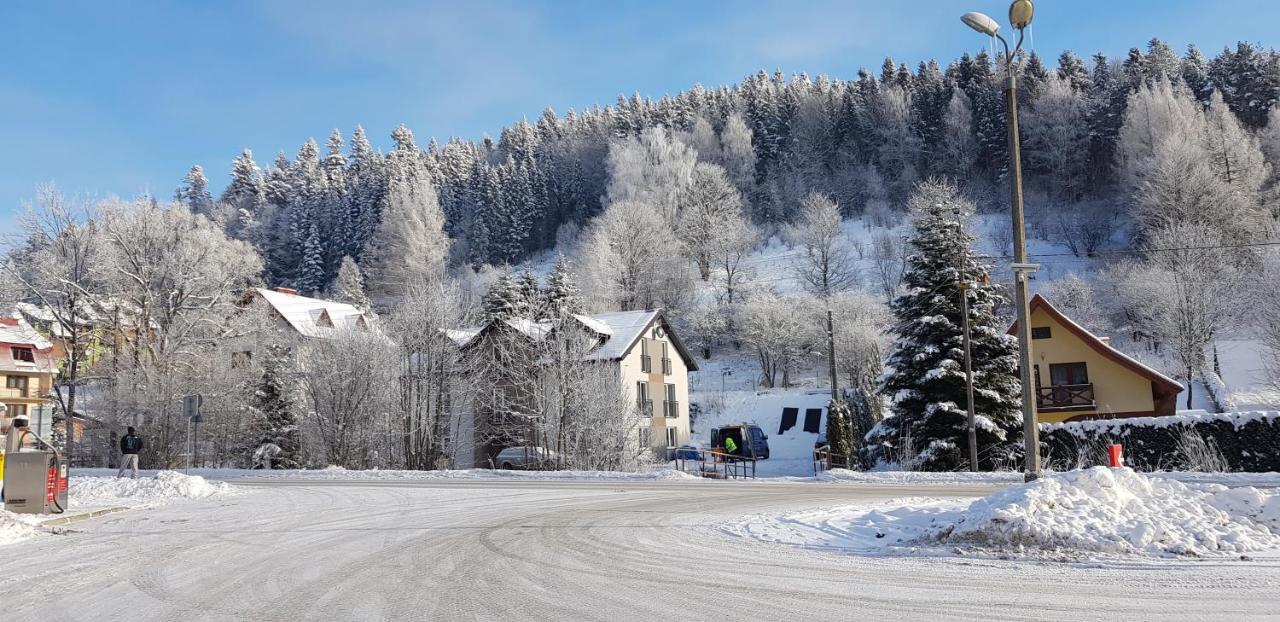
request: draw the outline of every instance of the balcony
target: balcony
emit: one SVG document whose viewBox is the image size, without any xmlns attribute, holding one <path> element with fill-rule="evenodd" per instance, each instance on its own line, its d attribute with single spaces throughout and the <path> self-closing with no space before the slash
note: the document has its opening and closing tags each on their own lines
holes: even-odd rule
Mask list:
<svg viewBox="0 0 1280 622">
<path fill-rule="evenodd" d="M 664 416 L 667 418 L 678 418 L 680 413 L 679 408 L 679 402 L 675 401 L 663 401 L 664 409 Z"/>
<path fill-rule="evenodd" d="M 662 371 L 664 375 L 672 375 L 672 360 L 665 357 L 661 359 Z"/>
<path fill-rule="evenodd" d="M 646 354 L 642 354 L 640 358 L 641 368 L 641 373 L 647 373 L 651 372 L 652 365 L 651 364 L 651 356 Z"/>
<path fill-rule="evenodd" d="M 1093 384 L 1058 385 L 1041 387 L 1036 388 L 1037 410 L 1048 411 L 1090 410 L 1096 408 Z"/>
<path fill-rule="evenodd" d="M 38 397 L 37 392 L 29 388 L 0 388 L 0 398 L 21 399 L 29 399 Z"/>
<path fill-rule="evenodd" d="M 653 405 L 653 401 L 650 399 L 640 399 L 638 402 L 639 413 L 641 417 L 652 417 L 654 412 Z"/>
</svg>

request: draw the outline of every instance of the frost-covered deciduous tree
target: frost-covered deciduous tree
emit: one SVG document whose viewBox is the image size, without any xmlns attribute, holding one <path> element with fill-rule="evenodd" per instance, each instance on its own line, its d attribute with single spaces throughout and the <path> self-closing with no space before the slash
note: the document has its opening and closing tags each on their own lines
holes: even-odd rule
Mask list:
<svg viewBox="0 0 1280 622">
<path fill-rule="evenodd" d="M 1020 388 L 1016 373 L 1016 339 L 1006 334 L 1007 327 L 991 311 L 1001 299 L 999 285 L 987 284 L 983 278 L 990 268 L 979 263 L 972 248 L 974 237 L 962 224 L 973 214 L 973 205 L 947 182 L 924 182 L 917 188 L 910 201 L 914 230 L 909 242 L 913 249 L 904 283 L 906 291 L 892 302 L 897 337 L 887 363 L 889 371 L 882 381 L 881 392 L 892 401 L 893 416 L 883 419 L 868 436 L 871 457 L 882 462 L 901 460 L 907 440 L 920 449 L 912 465 L 923 470 L 954 470 L 966 464 L 967 413 L 966 381 L 963 363 L 962 292 L 968 297 L 980 466 L 990 469 L 1014 456 L 1021 427 Z"/>
<path fill-rule="evenodd" d="M 838 206 L 827 196 L 815 193 L 807 196 L 801 206 L 801 215 L 790 234 L 803 251 L 793 266 L 797 275 L 809 292 L 821 298 L 827 298 L 853 287 L 858 281 L 859 276 L 853 250 L 841 228 L 841 219 Z"/>
<path fill-rule="evenodd" d="M 762 385 L 768 387 L 786 387 L 791 385 L 792 375 L 801 359 L 823 343 L 825 336 L 806 310 L 815 303 L 799 297 L 781 297 L 769 289 L 753 292 L 741 309 L 738 326 L 738 333 L 741 339 L 755 351 L 760 367 Z"/>
<path fill-rule="evenodd" d="M 669 223 L 676 221 L 692 181 L 698 155 L 682 142 L 672 139 L 667 131 L 661 128 L 652 128 L 644 132 L 637 138 L 628 138 L 611 144 L 608 159 L 609 182 L 606 194 L 609 204 L 631 203 L 657 213 Z"/>
<path fill-rule="evenodd" d="M 740 239 L 741 233 L 746 226 L 741 199 L 737 190 L 729 181 L 723 169 L 715 164 L 699 163 L 695 168 L 691 185 L 684 199 L 676 230 L 685 254 L 698 266 L 699 274 L 704 281 L 710 279 L 712 264 L 724 251 L 741 246 Z"/>
<path fill-rule="evenodd" d="M 392 437 L 378 432 L 390 432 L 392 404 L 388 398 L 394 389 L 391 385 L 400 370 L 394 364 L 393 347 L 385 337 L 373 331 L 339 330 L 329 338 L 308 340 L 298 346 L 298 377 L 304 397 L 306 412 L 303 421 L 304 439 L 312 448 L 316 463 L 358 469 L 395 464 L 394 453 L 401 449 Z"/>
<path fill-rule="evenodd" d="M 203 367 L 208 359 L 230 360 L 229 352 L 218 352 L 218 347 L 242 333 L 243 327 L 234 320 L 240 299 L 262 270 L 262 261 L 246 242 L 228 239 L 223 231 L 203 216 L 193 214 L 182 204 L 163 206 L 145 198 L 131 203 L 118 202 L 105 205 L 99 224 L 103 240 L 104 288 L 132 338 L 110 358 L 116 372 L 114 382 L 123 389 L 114 407 L 121 420 L 140 424 L 148 430 L 148 453 L 158 464 L 174 465 L 181 451 L 186 427 L 179 411 L 180 399 L 210 385 Z"/>
<path fill-rule="evenodd" d="M 870 253 L 874 272 L 875 283 L 883 294 L 886 301 L 892 300 L 897 294 L 905 275 L 910 248 L 906 241 L 891 233 L 883 232 L 873 237 Z"/>
<path fill-rule="evenodd" d="M 77 391 L 95 339 L 88 323 L 105 289 L 104 241 L 97 223 L 96 209 L 89 203 L 70 203 L 52 186 L 39 188 L 36 205 L 30 207 L 22 217 L 22 225 L 27 238 L 27 248 L 11 255 L 11 260 L 5 262 L 5 272 L 19 297 L 42 305 L 52 318 L 52 328 L 59 335 L 65 358 L 59 373 L 54 377 L 53 394 L 61 412 L 76 412 Z M 66 452 L 69 457 L 77 451 L 71 417 L 65 417 Z"/>
<path fill-rule="evenodd" d="M 1089 131 L 1086 121 L 1087 107 L 1085 100 L 1069 83 L 1050 74 L 1040 86 L 1038 95 L 1022 120 L 1024 147 L 1028 168 L 1045 181 L 1051 195 L 1062 200 L 1073 201 L 1080 197 L 1085 189 Z"/>
<path fill-rule="evenodd" d="M 435 190 L 427 179 L 411 179 L 392 183 L 381 222 L 370 248 L 367 269 L 367 285 L 370 296 L 376 304 L 387 305 L 410 289 L 439 278 L 443 275 L 450 242 L 443 230 L 444 219 Z"/>
<path fill-rule="evenodd" d="M 1124 279 L 1117 291 L 1122 305 L 1136 310 L 1128 318 L 1135 328 L 1166 345 L 1176 360 L 1181 376 L 1189 382 L 1204 375 L 1207 354 L 1213 343 L 1237 318 L 1242 277 L 1240 266 L 1226 249 L 1220 248 L 1224 243 L 1223 233 L 1206 224 L 1182 223 L 1167 226 L 1152 232 L 1144 246 L 1148 254 L 1143 262 L 1117 273 Z M 1188 409 L 1192 406 L 1193 393 L 1189 385 L 1186 395 Z"/>
<path fill-rule="evenodd" d="M 1045 297 L 1057 308 L 1073 321 L 1091 332 L 1101 331 L 1104 327 L 1104 319 L 1095 296 L 1093 286 L 1086 280 L 1072 272 L 1048 285 L 1044 291 Z"/>
<path fill-rule="evenodd" d="M 679 253 L 680 243 L 665 218 L 647 204 L 625 202 L 611 204 L 604 213 L 592 222 L 580 259 L 589 285 L 588 290 L 600 306 L 625 310 L 654 308 L 675 300 L 690 286 L 684 276 L 684 263 Z"/>
<path fill-rule="evenodd" d="M 727 117 L 720 136 L 722 164 L 731 180 L 745 199 L 749 201 L 754 194 L 756 186 L 756 154 L 752 144 L 752 132 L 740 114 L 732 113 Z"/>
</svg>

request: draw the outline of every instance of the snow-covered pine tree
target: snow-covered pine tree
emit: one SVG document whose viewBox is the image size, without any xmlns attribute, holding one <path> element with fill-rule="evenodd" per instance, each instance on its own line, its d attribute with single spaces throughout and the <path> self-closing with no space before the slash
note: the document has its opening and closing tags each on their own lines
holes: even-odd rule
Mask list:
<svg viewBox="0 0 1280 622">
<path fill-rule="evenodd" d="M 483 297 L 481 303 L 482 311 L 487 320 L 503 320 L 526 316 L 527 312 L 526 300 L 519 283 L 509 271 L 503 273 L 490 287 Z"/>
<path fill-rule="evenodd" d="M 832 400 L 828 405 L 826 436 L 833 462 L 833 466 L 850 467 L 853 455 L 852 422 L 851 414 L 847 405 L 837 400 Z"/>
<path fill-rule="evenodd" d="M 270 455 L 271 468 L 288 469 L 301 468 L 302 462 L 298 410 L 295 404 L 295 388 L 290 378 L 288 348 L 274 344 L 260 350 L 262 375 L 250 404 L 251 420 L 246 457 L 249 466 L 258 466 L 255 457 Z M 279 450 L 270 449 L 272 445 Z"/>
<path fill-rule="evenodd" d="M 557 318 L 567 314 L 583 312 L 583 303 L 580 291 L 575 282 L 568 260 L 564 255 L 559 254 L 550 274 L 548 275 L 545 296 L 546 313 L 553 318 Z"/>
<path fill-rule="evenodd" d="M 294 283 L 296 289 L 306 295 L 313 295 L 323 287 L 326 281 L 326 272 L 324 264 L 323 249 L 316 220 L 312 219 L 308 222 L 302 242 L 302 254 L 300 258 L 297 277 Z"/>
<path fill-rule="evenodd" d="M 344 256 L 342 260 L 336 277 L 329 288 L 329 299 L 350 304 L 362 309 L 369 309 L 371 305 L 364 288 L 364 278 L 356 262 L 349 256 Z"/>
<path fill-rule="evenodd" d="M 175 194 L 175 199 L 184 204 L 194 213 L 207 216 L 211 215 L 213 208 L 213 200 L 208 187 L 208 181 L 200 165 L 193 165 Z"/>
<path fill-rule="evenodd" d="M 991 311 L 1001 299 L 1000 286 L 982 282 L 988 268 L 977 261 L 972 246 L 975 237 L 962 226 L 975 207 L 949 182 L 927 181 L 920 184 L 909 201 L 915 230 L 909 241 L 913 249 L 904 283 L 907 291 L 893 302 L 897 337 L 880 390 L 893 401 L 893 415 L 880 422 L 868 436 L 872 456 L 880 462 L 901 461 L 921 470 L 948 471 L 967 465 L 967 419 L 960 293 L 960 281 L 968 284 L 980 468 L 989 469 L 1008 462 L 1016 455 L 1022 422 L 1015 340 Z M 901 455 L 908 443 L 921 450 L 914 456 Z"/>
<path fill-rule="evenodd" d="M 517 285 L 519 290 L 520 304 L 524 311 L 522 316 L 541 320 L 544 316 L 544 306 L 543 297 L 538 278 L 527 266 L 517 278 Z"/>
</svg>

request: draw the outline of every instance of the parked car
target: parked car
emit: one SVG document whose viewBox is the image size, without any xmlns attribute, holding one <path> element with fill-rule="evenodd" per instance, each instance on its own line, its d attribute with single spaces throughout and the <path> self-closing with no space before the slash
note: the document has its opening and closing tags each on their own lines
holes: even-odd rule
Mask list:
<svg viewBox="0 0 1280 622">
<path fill-rule="evenodd" d="M 500 451 L 493 460 L 494 467 L 505 470 L 537 470 L 544 469 L 554 466 L 557 457 L 555 453 L 546 448 L 538 447 L 510 447 Z"/>
<path fill-rule="evenodd" d="M 768 437 L 758 425 L 745 423 L 735 423 L 711 429 L 711 447 L 722 451 L 725 437 L 732 438 L 739 449 L 737 454 L 762 460 L 769 458 L 770 452 L 768 441 Z"/>
</svg>

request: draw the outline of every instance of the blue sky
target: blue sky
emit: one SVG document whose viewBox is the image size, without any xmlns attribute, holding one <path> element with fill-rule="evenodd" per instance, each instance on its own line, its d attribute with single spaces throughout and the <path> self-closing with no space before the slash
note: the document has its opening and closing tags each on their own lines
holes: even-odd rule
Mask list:
<svg viewBox="0 0 1280 622">
<path fill-rule="evenodd" d="M 500 127 L 523 116 L 534 118 L 548 105 L 558 111 L 614 101 L 619 92 L 657 96 L 700 84 L 734 83 L 760 67 L 850 77 L 861 66 L 878 68 L 885 54 L 912 65 L 924 58 L 948 60 L 987 43 L 957 21 L 963 10 L 982 10 L 1003 21 L 1008 2 L 997 0 L 844 1 L 535 1 L 379 2 L 263 0 L 102 2 L 7 0 L 0 9 L 0 181 L 0 231 L 12 231 L 16 213 L 40 183 L 55 182 L 65 193 L 90 197 L 131 196 L 148 191 L 167 198 L 192 163 L 203 164 L 216 191 L 222 187 L 232 158 L 247 145 L 264 165 L 281 149 L 291 154 L 310 136 L 322 142 L 333 127 L 349 132 L 361 123 L 379 147 L 388 146 L 390 130 L 403 121 L 424 145 L 429 137 L 496 135 Z M 1280 2 L 1256 0 L 1039 0 L 1033 34 L 1035 48 L 1051 59 L 1066 47 L 1085 55 L 1100 51 L 1117 56 L 1157 35 L 1179 50 L 1193 42 L 1210 54 L 1241 38 L 1273 47 Z"/>
</svg>

